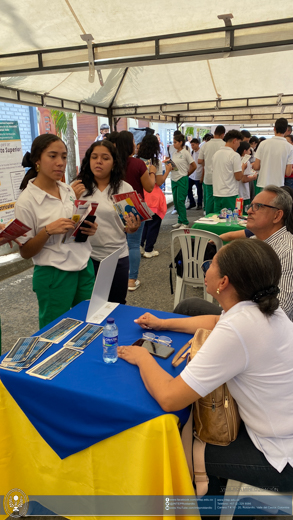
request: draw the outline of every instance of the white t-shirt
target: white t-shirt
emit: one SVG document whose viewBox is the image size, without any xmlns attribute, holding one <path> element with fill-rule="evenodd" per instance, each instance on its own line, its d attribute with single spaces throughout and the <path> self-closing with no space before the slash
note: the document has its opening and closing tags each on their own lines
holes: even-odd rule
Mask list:
<svg viewBox="0 0 293 520">
<path fill-rule="evenodd" d="M 270 317 L 264 317 L 256 303 L 250 302 L 239 302 L 227 312 L 222 314 L 219 321 L 200 350 L 181 374 L 182 379 L 194 390 L 203 397 L 225 382 L 238 405 L 240 415 L 244 422 L 248 433 L 255 446 L 261 451 L 272 466 L 281 472 L 288 462 L 293 468 L 293 324 L 280 308 Z"/>
<path fill-rule="evenodd" d="M 215 153 L 212 160 L 213 166 L 213 195 L 219 197 L 226 197 L 237 196 L 239 192 L 239 182 L 235 178 L 233 174 L 242 170 L 240 155 L 231 148 L 226 145 Z"/>
<path fill-rule="evenodd" d="M 204 180 L 203 182 L 207 185 L 213 185 L 213 165 L 212 160 L 215 153 L 221 148 L 225 146 L 225 142 L 221 139 L 214 138 L 207 142 L 206 145 L 201 147 L 198 159 L 204 160 L 204 165 L 205 171 L 204 176 Z"/>
<path fill-rule="evenodd" d="M 176 151 L 176 150 L 173 144 L 170 144 L 167 149 L 167 157 L 170 157 L 172 160 L 172 156 Z"/>
<path fill-rule="evenodd" d="M 284 185 L 285 174 L 286 166 L 289 164 L 293 164 L 293 148 L 284 137 L 275 136 L 262 142 L 256 151 L 255 158 L 260 160 L 261 163 L 257 182 L 257 186 L 262 188 L 268 185 L 272 184 L 280 187 Z"/>
<path fill-rule="evenodd" d="M 250 199 L 250 193 L 249 182 L 243 183 L 244 182 L 239 182 L 239 197 L 241 197 L 245 200 Z M 252 169 L 251 164 L 248 160 L 247 167 L 244 171 L 244 175 L 248 175 L 246 176 L 252 175 L 251 171 Z"/>
<path fill-rule="evenodd" d="M 188 152 L 185 147 L 183 149 L 172 154 L 172 158 L 173 162 L 177 165 L 178 171 L 172 170 L 171 173 L 171 180 L 173 181 L 177 181 L 184 177 L 188 175 L 188 172 L 190 164 L 194 161 L 189 151 Z"/>
<path fill-rule="evenodd" d="M 19 237 L 19 241 L 24 244 L 30 239 L 35 237 L 45 226 L 61 218 L 67 218 L 71 219 L 73 213 L 75 194 L 72 188 L 64 183 L 57 181 L 61 198 L 61 200 L 48 193 L 34 185 L 32 178 L 24 190 L 20 195 L 15 205 L 15 217 L 31 228 L 31 231 L 27 232 L 25 236 Z M 35 265 L 44 266 L 51 266 L 66 271 L 80 271 L 86 267 L 91 253 L 91 247 L 88 239 L 83 243 L 72 243 L 62 244 L 63 234 L 58 234 L 50 236 L 40 252 L 32 258 Z"/>
<path fill-rule="evenodd" d="M 191 153 L 193 160 L 197 166 L 197 168 L 189 177 L 190 179 L 195 180 L 200 180 L 202 175 L 203 165 L 199 164 L 198 163 L 198 159 L 200 150 L 196 151 L 198 152 L 192 151 Z"/>
<path fill-rule="evenodd" d="M 129 255 L 128 247 L 126 237 L 121 220 L 114 208 L 112 199 L 108 197 L 109 186 L 102 192 L 97 188 L 92 196 L 86 196 L 85 193 L 79 199 L 96 202 L 99 204 L 96 211 L 96 221 L 98 225 L 98 228 L 94 236 L 90 237 L 90 242 L 92 246 L 92 250 L 91 257 L 96 260 L 101 261 L 120 247 L 124 247 L 119 257 L 120 259 Z M 133 191 L 131 185 L 123 181 L 122 181 L 117 194 Z"/>
</svg>

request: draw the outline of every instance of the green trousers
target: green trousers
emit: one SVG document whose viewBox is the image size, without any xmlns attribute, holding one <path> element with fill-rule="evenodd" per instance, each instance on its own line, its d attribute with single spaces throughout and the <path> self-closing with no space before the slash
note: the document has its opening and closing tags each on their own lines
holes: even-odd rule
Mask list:
<svg viewBox="0 0 293 520">
<path fill-rule="evenodd" d="M 233 211 L 235 207 L 237 195 L 229 197 L 218 197 L 214 196 L 214 213 L 215 213 L 219 214 L 223 208 L 231 209 Z"/>
<path fill-rule="evenodd" d="M 171 181 L 172 192 L 173 196 L 173 200 L 175 208 L 178 214 L 178 223 L 188 225 L 189 223 L 187 218 L 185 202 L 188 193 L 189 181 L 188 176 L 183 177 L 177 181 Z"/>
<path fill-rule="evenodd" d="M 93 264 L 90 258 L 87 267 L 80 271 L 64 271 L 54 267 L 48 266 L 35 266 L 33 277 L 33 290 L 37 295 L 39 306 L 39 325 L 41 329 L 79 303 L 87 299 L 90 299 L 95 281 L 95 276 Z"/>
<path fill-rule="evenodd" d="M 212 185 L 208 185 L 204 183 L 203 182 L 204 202 L 204 206 L 206 214 L 214 213 L 214 204 L 213 187 Z"/>
</svg>

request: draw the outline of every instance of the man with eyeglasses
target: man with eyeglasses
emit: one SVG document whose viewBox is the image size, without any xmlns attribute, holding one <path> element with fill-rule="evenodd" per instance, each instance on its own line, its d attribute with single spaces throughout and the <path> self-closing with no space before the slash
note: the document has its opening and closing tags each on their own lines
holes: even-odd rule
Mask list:
<svg viewBox="0 0 293 520">
<path fill-rule="evenodd" d="M 253 237 L 266 241 L 276 252 L 280 260 L 282 269 L 282 273 L 279 286 L 280 290 L 279 298 L 280 306 L 292 322 L 293 320 L 293 236 L 289 229 L 293 232 L 292 224 L 293 220 L 292 199 L 284 187 L 282 188 L 273 185 L 265 186 L 263 191 L 256 195 L 248 210 L 247 229 L 239 231 L 225 233 L 219 236 L 224 241 L 230 241 L 235 239 Z M 174 310 L 175 313 L 183 314 L 192 316 L 221 314 L 221 308 L 200 298 L 190 298 L 180 302 Z M 206 270 L 209 265 L 204 265 Z M 247 259 L 248 264 L 250 259 Z"/>
<path fill-rule="evenodd" d="M 291 226 L 292 218 L 292 199 L 285 189 L 272 185 L 267 185 L 253 200 L 248 209 L 247 226 L 246 230 L 234 233 L 226 233 L 220 236 L 225 242 L 236 238 L 247 237 L 254 235 L 259 239 L 267 242 L 275 251 L 278 255 L 282 266 L 282 274 L 280 282 L 280 294 L 279 298 L 281 307 L 293 322 L 293 236 L 287 227 L 292 230 Z"/>
</svg>

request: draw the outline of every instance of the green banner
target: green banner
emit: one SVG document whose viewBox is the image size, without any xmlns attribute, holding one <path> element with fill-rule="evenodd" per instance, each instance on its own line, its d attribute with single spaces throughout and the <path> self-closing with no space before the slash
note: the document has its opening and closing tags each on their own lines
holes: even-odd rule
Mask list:
<svg viewBox="0 0 293 520">
<path fill-rule="evenodd" d="M 0 141 L 7 141 L 20 140 L 20 135 L 19 131 L 18 122 L 16 121 L 0 121 Z"/>
</svg>

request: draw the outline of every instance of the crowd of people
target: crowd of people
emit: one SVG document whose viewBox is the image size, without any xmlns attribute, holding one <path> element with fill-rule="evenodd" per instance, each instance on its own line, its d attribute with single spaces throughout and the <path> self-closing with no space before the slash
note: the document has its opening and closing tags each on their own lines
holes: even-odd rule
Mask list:
<svg viewBox="0 0 293 520">
<path fill-rule="evenodd" d="M 138 274 L 141 255 L 150 259 L 160 254 L 154 248 L 166 210 L 166 200 L 161 188 L 170 172 L 174 204 L 178 214 L 178 222 L 172 227 L 184 229 L 188 227 L 187 211 L 192 208 L 204 209 L 207 214 L 235 207 L 236 197 L 241 196 L 247 209 L 247 228 L 242 231 L 221 235 L 229 244 L 221 248 L 208 265 L 205 282 L 207 292 L 217 300 L 217 306 L 196 297 L 182 302 L 173 311 L 190 317 L 161 320 L 148 313 L 135 320 L 143 328 L 157 330 L 171 330 L 194 334 L 199 327 L 213 331 L 202 348 L 178 377 L 174 378 L 164 371 L 145 349 L 134 346 L 119 347 L 119 357 L 125 361 L 137 365 L 147 390 L 166 412 L 170 412 L 181 409 L 203 397 L 225 382 L 239 407 L 242 424 L 236 441 L 226 447 L 207 445 L 205 459 L 212 494 L 218 494 L 219 478 L 233 479 L 263 488 L 273 485 L 278 491 L 293 492 L 293 238 L 293 195 L 292 184 L 293 144 L 292 129 L 284 117 L 275 122 L 275 137 L 261 141 L 247 131 L 230 130 L 226 133 L 222 125 L 217 126 L 213 136 L 209 133 L 201 144 L 198 138 L 188 140 L 178 131 L 174 133 L 173 145 L 169 146 L 166 154 L 158 135 L 146 135 L 137 150 L 132 132 L 110 132 L 106 124 L 95 142 L 87 150 L 77 177 L 70 186 L 61 181 L 65 173 L 67 154 L 66 144 L 58 137 L 49 133 L 37 137 L 23 159 L 23 166 L 29 168 L 21 185 L 22 192 L 15 205 L 15 216 L 32 229 L 19 239 L 21 257 L 34 261 L 33 288 L 38 298 L 40 328 L 45 326 L 78 303 L 90 298 L 101 261 L 115 250 L 122 248 L 109 296 L 109 301 L 125 304 L 127 292 L 139 288 Z M 144 223 L 132 213 L 126 214 L 124 228 L 114 208 L 111 196 L 135 190 L 154 212 L 152 219 Z M 95 223 L 86 220 L 80 231 L 87 237 L 83 242 L 62 243 L 63 234 L 75 228 L 71 218 L 76 198 L 98 203 Z M 195 184 L 197 191 L 197 207 L 192 188 Z"/>
</svg>

